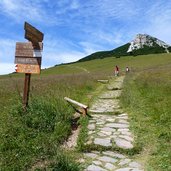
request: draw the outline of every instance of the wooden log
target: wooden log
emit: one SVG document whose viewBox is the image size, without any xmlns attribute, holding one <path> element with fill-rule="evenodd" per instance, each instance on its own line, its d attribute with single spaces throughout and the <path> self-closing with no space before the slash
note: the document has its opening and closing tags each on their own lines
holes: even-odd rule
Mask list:
<svg viewBox="0 0 171 171">
<path fill-rule="evenodd" d="M 89 107 L 85 105 L 76 101 L 71 99 L 67 97 L 64 97 L 64 98 L 66 101 L 76 105 L 82 108 L 82 112 L 84 116 L 87 114 L 87 108 Z"/>
</svg>

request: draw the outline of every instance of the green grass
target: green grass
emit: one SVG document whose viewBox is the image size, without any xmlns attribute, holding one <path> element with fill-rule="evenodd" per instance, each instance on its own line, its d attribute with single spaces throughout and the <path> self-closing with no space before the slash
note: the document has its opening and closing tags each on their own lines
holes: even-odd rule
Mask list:
<svg viewBox="0 0 171 171">
<path fill-rule="evenodd" d="M 80 168 L 74 161 L 69 161 L 72 156 L 66 157 L 66 153 L 60 152 L 59 147 L 71 132 L 71 126 L 70 121 L 74 110 L 68 103 L 64 101 L 64 97 L 66 96 L 87 105 L 91 105 L 93 99 L 102 89 L 96 81 L 98 79 L 106 79 L 108 75 L 113 75 L 113 69 L 116 64 L 120 67 L 121 74 L 125 74 L 125 67 L 128 66 L 131 70 L 128 77 L 124 90 L 123 98 L 122 102 L 129 112 L 132 118 L 132 128 L 137 136 L 137 146 L 144 149 L 140 154 L 145 157 L 144 162 L 148 170 L 169 170 L 169 164 L 170 122 L 170 115 L 171 110 L 170 105 L 171 100 L 170 95 L 170 74 L 171 59 L 170 54 L 160 54 L 158 55 L 148 55 L 135 57 L 113 58 L 109 58 L 58 66 L 48 69 L 42 71 L 41 75 L 32 75 L 31 82 L 31 86 L 29 103 L 29 107 L 26 113 L 23 113 L 21 104 L 24 80 L 24 74 L 12 74 L 0 77 L 0 111 L 1 115 L 0 120 L 0 168 L 3 170 L 25 170 L 35 168 L 36 163 L 49 163 L 45 168 L 51 167 L 51 169 L 60 167 L 70 170 Z M 78 149 L 84 151 L 82 144 L 86 134 L 86 128 L 80 135 L 78 142 Z M 87 121 L 83 119 L 80 123 L 86 127 Z"/>
<path fill-rule="evenodd" d="M 85 103 L 89 103 L 89 98 L 87 97 L 91 91 L 93 91 L 96 85 L 94 81 L 95 75 L 89 78 L 85 75 L 81 75 L 77 74 L 76 76 L 72 75 L 47 77 L 38 78 L 34 76 L 31 81 L 31 87 L 29 103 L 29 107 L 25 113 L 22 110 L 21 97 L 23 86 L 23 82 L 22 78 L 11 77 L 10 79 L 6 78 L 0 79 L 0 88 L 1 93 L 0 104 L 1 117 L 0 122 L 0 136 L 1 134 L 0 143 L 0 168 L 4 170 L 25 170 L 32 167 L 36 161 L 45 161 L 54 160 L 55 156 L 57 156 L 58 147 L 66 140 L 71 131 L 71 118 L 75 111 L 64 99 L 65 96 L 70 97 L 78 101 Z"/>
<path fill-rule="evenodd" d="M 56 66 L 48 69 L 44 69 L 41 71 L 41 75 L 34 74 L 31 76 L 37 78 L 41 79 L 43 77 L 50 76 L 51 78 L 55 75 L 60 75 L 60 77 L 67 76 L 75 76 L 79 73 L 86 75 L 91 78 L 91 74 L 94 73 L 102 78 L 106 76 L 107 75 L 114 75 L 114 69 L 116 65 L 118 65 L 121 73 L 125 73 L 125 68 L 128 66 L 131 70 L 136 72 L 140 70 L 142 70 L 149 69 L 151 66 L 156 67 L 160 67 L 171 63 L 171 58 L 170 54 L 163 53 L 165 54 L 155 54 L 136 56 L 137 57 L 130 56 L 119 58 L 112 57 L 108 58 L 91 60 L 92 61 L 81 62 L 63 65 Z M 8 77 L 20 77 L 18 78 L 24 77 L 24 74 L 11 74 L 4 77 L 5 76 L 0 76 L 0 79 Z"/>
<path fill-rule="evenodd" d="M 79 67 L 77 66 L 87 69 L 91 74 L 91 72 L 95 72 L 101 75 L 101 74 L 108 75 L 114 75 L 114 69 L 115 65 L 118 65 L 120 69 L 121 73 L 125 73 L 125 69 L 127 65 L 131 70 L 132 71 L 136 71 L 136 72 L 143 69 L 147 69 L 151 67 L 151 66 L 155 67 L 161 67 L 162 65 L 166 65 L 171 63 L 171 58 L 170 54 L 159 54 L 155 55 L 153 54 L 151 55 L 145 55 L 133 57 L 132 56 L 119 58 L 114 58 L 114 57 L 102 59 L 98 59 L 90 61 L 83 62 L 71 64 L 72 67 Z M 58 68 L 59 70 L 60 70 L 60 66 L 59 68 L 57 66 L 56 71 L 56 73 Z"/>
<path fill-rule="evenodd" d="M 77 142 L 77 149 L 80 151 L 84 151 L 88 149 L 85 147 L 85 143 L 87 140 L 88 127 L 87 129 L 89 118 L 88 117 L 84 117 L 79 120 L 79 124 L 81 125 L 81 128 Z"/>
<path fill-rule="evenodd" d="M 125 82 L 124 91 L 122 95 L 122 103 L 129 113 L 131 118 L 131 122 L 132 128 L 136 137 L 137 144 L 142 147 L 143 151 L 139 154 L 141 159 L 145 164 L 145 170 L 158 170 L 156 171 L 169 170 L 171 169 L 170 161 L 171 157 L 171 116 L 170 118 L 171 108 L 170 106 L 171 102 L 171 82 L 170 77 L 171 73 L 170 69 L 171 65 L 168 65 L 163 67 L 157 68 L 152 68 L 148 70 L 138 73 L 140 74 L 128 75 L 128 76 Z"/>
<path fill-rule="evenodd" d="M 49 166 L 49 170 L 50 168 L 54 170 L 52 171 L 80 171 L 81 167 L 81 166 L 72 159 L 75 158 L 75 156 L 72 156 L 70 153 L 66 152 L 61 152 L 56 156 L 55 161 L 57 162 L 55 162 Z"/>
</svg>

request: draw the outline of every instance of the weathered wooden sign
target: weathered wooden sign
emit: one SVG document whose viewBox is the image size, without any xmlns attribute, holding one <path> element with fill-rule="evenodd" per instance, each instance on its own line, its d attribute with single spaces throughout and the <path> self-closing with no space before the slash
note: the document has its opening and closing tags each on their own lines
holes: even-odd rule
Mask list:
<svg viewBox="0 0 171 171">
<path fill-rule="evenodd" d="M 15 64 L 25 64 L 36 65 L 40 65 L 41 67 L 41 57 L 17 57 L 19 56 L 15 57 Z"/>
<path fill-rule="evenodd" d="M 40 49 L 38 50 L 39 49 L 34 49 L 34 47 L 32 43 L 30 42 L 18 42 L 16 43 L 16 47 L 15 56 L 18 57 L 39 57 L 43 56 L 41 54 L 43 46 L 43 45 L 40 41 L 38 44 Z"/>
<path fill-rule="evenodd" d="M 24 25 L 25 34 L 25 38 L 30 41 L 34 43 L 35 41 L 35 43 L 40 42 L 44 41 L 43 40 L 44 34 L 37 29 L 28 23 L 26 21 Z"/>
<path fill-rule="evenodd" d="M 18 64 L 14 67 L 16 67 L 16 71 L 17 73 L 21 73 L 32 74 L 32 73 L 36 74 L 40 74 L 40 65 L 36 65 L 22 64 Z"/>
<path fill-rule="evenodd" d="M 32 42 L 16 42 L 16 50 L 23 50 L 28 49 L 26 50 L 31 49 L 35 49 L 34 43 L 33 45 Z M 43 50 L 43 43 L 41 42 L 37 42 L 37 43 L 39 47 L 39 48 L 35 50 Z"/>
<path fill-rule="evenodd" d="M 18 42 L 17 41 L 16 46 L 15 56 L 26 57 L 33 57 L 33 47 L 31 42 L 23 43 L 25 42 Z"/>
</svg>

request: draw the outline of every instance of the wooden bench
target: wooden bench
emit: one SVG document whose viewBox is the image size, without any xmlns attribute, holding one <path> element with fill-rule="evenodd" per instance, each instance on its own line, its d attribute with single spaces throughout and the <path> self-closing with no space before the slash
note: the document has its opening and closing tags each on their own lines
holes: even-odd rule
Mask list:
<svg viewBox="0 0 171 171">
<path fill-rule="evenodd" d="M 87 112 L 88 106 L 85 105 L 76 101 L 71 99 L 67 97 L 64 97 L 64 99 L 68 102 L 78 106 L 82 109 L 83 116 L 87 115 Z"/>
</svg>

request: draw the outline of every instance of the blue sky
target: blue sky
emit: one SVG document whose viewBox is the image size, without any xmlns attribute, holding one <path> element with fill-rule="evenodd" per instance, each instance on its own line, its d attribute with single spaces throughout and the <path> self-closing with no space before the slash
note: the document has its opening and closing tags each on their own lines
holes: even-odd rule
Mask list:
<svg viewBox="0 0 171 171">
<path fill-rule="evenodd" d="M 56 64 L 75 61 L 94 52 L 104 50 L 110 50 L 131 41 L 137 33 L 144 33 L 149 34 L 162 40 L 171 45 L 171 0 L 93 0 L 17 0 L 0 0 L 0 74 L 12 72 L 15 70 L 14 64 L 15 48 L 16 42 L 28 42 L 24 38 L 24 22 L 27 21 L 44 33 L 44 48 L 42 56 L 42 68 L 53 66 Z"/>
</svg>

